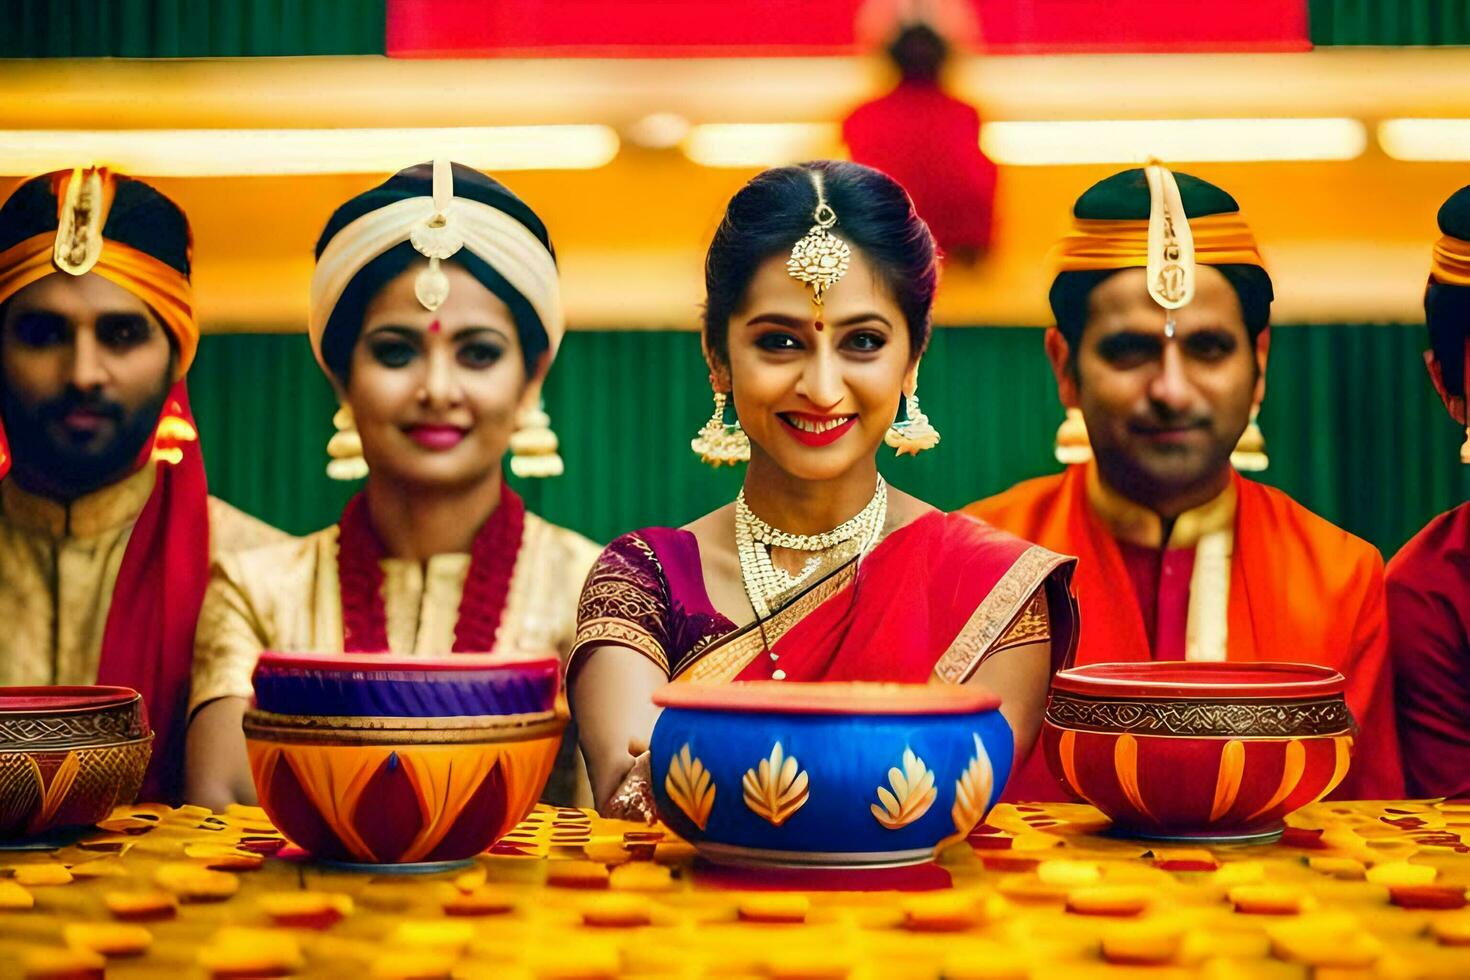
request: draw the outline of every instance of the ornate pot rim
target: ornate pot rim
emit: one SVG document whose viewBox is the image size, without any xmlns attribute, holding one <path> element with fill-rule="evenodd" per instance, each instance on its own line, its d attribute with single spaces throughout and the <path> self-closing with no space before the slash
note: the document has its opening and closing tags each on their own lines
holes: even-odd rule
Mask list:
<svg viewBox="0 0 1470 980">
<path fill-rule="evenodd" d="M 1092 664 L 1058 671 L 1053 680 L 1051 689 L 1096 698 L 1146 698 L 1213 701 L 1237 700 L 1283 700 L 1300 701 L 1344 695 L 1345 680 L 1338 671 L 1315 664 L 1275 662 L 1220 662 L 1150 661 Z"/>
<path fill-rule="evenodd" d="M 350 745 L 379 744 L 423 745 L 508 742 L 529 740 L 560 733 L 569 721 L 566 715 L 555 710 L 528 714 L 424 718 L 392 717 L 283 715 L 251 708 L 245 715 L 243 726 L 247 738 L 281 742 L 305 742 Z"/>
<path fill-rule="evenodd" d="M 1356 726 L 1342 696 L 1297 701 L 1184 698 L 1177 699 L 1086 698 L 1059 691 L 1051 695 L 1045 713 L 1046 723 L 1063 730 L 1147 736 L 1252 739 L 1323 737 L 1351 733 Z"/>
<path fill-rule="evenodd" d="M 109 746 L 135 741 L 150 733 L 141 696 L 133 689 L 118 687 L 12 687 L 0 689 L 0 753 L 51 751 Z"/>
<path fill-rule="evenodd" d="M 29 714 L 60 715 L 102 710 L 107 708 L 127 705 L 140 699 L 140 694 L 132 688 L 106 685 L 79 685 L 75 686 L 18 686 L 0 687 L 0 718 L 17 714 Z"/>
<path fill-rule="evenodd" d="M 910 684 L 859 682 L 802 682 L 758 680 L 711 684 L 674 682 L 654 692 L 653 703 L 665 707 L 757 714 L 827 715 L 961 715 L 996 710 L 1001 699 L 984 688 L 970 685 Z"/>
<path fill-rule="evenodd" d="M 456 654 L 438 657 L 402 656 L 391 654 L 300 653 L 269 651 L 261 653 L 256 669 L 301 670 L 340 673 L 368 672 L 372 673 L 415 672 L 463 672 L 544 669 L 548 667 L 559 670 L 560 660 L 554 653 L 479 654 Z"/>
</svg>

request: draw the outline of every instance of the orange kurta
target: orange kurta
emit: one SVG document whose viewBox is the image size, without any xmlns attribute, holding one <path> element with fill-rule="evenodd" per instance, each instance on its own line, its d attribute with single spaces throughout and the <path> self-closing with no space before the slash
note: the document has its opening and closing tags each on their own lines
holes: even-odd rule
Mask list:
<svg viewBox="0 0 1470 980">
<path fill-rule="evenodd" d="M 1290 661 L 1318 663 L 1339 670 L 1347 678 L 1347 702 L 1361 728 L 1351 774 L 1335 795 L 1344 798 L 1388 799 L 1402 797 L 1404 786 L 1393 714 L 1392 678 L 1388 663 L 1383 561 L 1374 547 L 1320 518 L 1283 493 L 1235 474 L 1237 499 L 1228 596 L 1226 658 L 1233 661 Z M 1026 481 L 999 495 L 971 504 L 965 512 L 1042 546 L 1079 559 L 1074 585 L 1080 608 L 1081 635 L 1076 658 L 1078 664 L 1150 659 L 1150 646 L 1144 620 L 1117 542 L 1088 499 L 1086 466 L 1072 466 L 1063 474 Z M 1040 792 L 1035 781 L 1027 779 L 1020 791 Z"/>
</svg>

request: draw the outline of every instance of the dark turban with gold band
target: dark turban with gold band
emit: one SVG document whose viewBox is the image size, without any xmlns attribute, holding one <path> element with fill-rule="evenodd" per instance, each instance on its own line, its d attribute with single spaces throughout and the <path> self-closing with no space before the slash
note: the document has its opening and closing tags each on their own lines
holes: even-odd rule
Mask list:
<svg viewBox="0 0 1470 980">
<path fill-rule="evenodd" d="M 176 347 L 175 376 L 153 437 L 143 447 L 135 466 L 157 465 L 159 475 L 150 498 L 134 524 L 118 574 L 103 635 L 97 682 L 136 688 L 143 695 L 155 734 L 153 753 L 141 795 L 148 799 L 176 800 L 180 791 L 185 708 L 194 631 L 208 576 L 209 548 L 208 501 L 203 462 L 183 380 L 200 341 L 190 282 L 191 238 L 187 220 L 178 206 L 146 183 L 98 168 L 78 169 L 34 178 L 21 185 L 0 208 L 0 306 L 24 288 L 52 274 L 101 276 L 141 298 L 156 316 Z M 0 479 L 9 471 L 11 459 L 4 432 L 0 424 Z"/>
<path fill-rule="evenodd" d="M 553 358 L 566 331 L 555 254 L 546 227 L 536 213 L 505 186 L 473 168 L 441 159 L 402 170 L 382 184 L 344 203 L 332 216 L 319 239 L 311 288 L 308 334 L 319 364 L 340 390 L 347 386 L 352 351 L 362 331 L 366 307 L 381 289 L 417 261 L 429 261 L 416 277 L 414 293 L 426 310 L 434 311 L 448 298 L 449 282 L 439 265 L 446 261 L 457 263 L 508 307 L 516 325 L 527 378 L 532 381 L 526 400 L 537 406 L 523 414 L 511 441 L 513 473 L 525 477 L 557 476 L 563 471 L 555 437 L 540 406 L 537 370 L 544 358 Z M 364 469 L 340 471 L 344 479 L 363 475 Z"/>
<path fill-rule="evenodd" d="M 1150 296 L 1166 311 L 1181 308 L 1194 298 L 1196 264 L 1213 266 L 1226 278 L 1238 296 L 1246 328 L 1253 341 L 1268 325 L 1274 291 L 1252 232 L 1234 198 L 1220 187 L 1188 174 L 1153 164 L 1117 173 L 1093 185 L 1078 198 L 1073 210 L 1073 229 L 1057 243 L 1049 256 L 1056 273 L 1048 296 L 1057 326 L 1075 353 L 1087 320 L 1089 296 L 1094 289 L 1115 272 L 1131 268 L 1145 268 Z M 1057 456 L 1064 463 L 1082 462 L 1091 457 L 1080 413 L 1074 408 L 1058 433 Z M 1264 451 L 1243 443 L 1234 460 L 1240 469 L 1263 469 L 1265 464 Z"/>
<path fill-rule="evenodd" d="M 1470 302 L 1470 185 L 1454 193 L 1439 209 L 1437 219 L 1440 237 L 1433 246 L 1429 278 L 1424 300 L 1426 318 L 1433 354 L 1438 365 L 1447 396 L 1464 398 L 1466 391 L 1466 378 L 1470 373 Z M 1461 462 L 1470 463 L 1470 428 L 1467 428 L 1467 438 L 1461 449 Z"/>
</svg>

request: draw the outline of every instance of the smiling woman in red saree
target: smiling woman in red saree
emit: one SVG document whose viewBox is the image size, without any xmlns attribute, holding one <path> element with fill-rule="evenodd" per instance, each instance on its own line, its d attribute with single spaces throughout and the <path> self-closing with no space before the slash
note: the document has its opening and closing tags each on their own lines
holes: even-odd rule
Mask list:
<svg viewBox="0 0 1470 980">
<path fill-rule="evenodd" d="M 579 616 L 578 652 L 599 644 L 620 645 L 640 652 L 672 679 L 711 683 L 772 678 L 776 671 L 793 681 L 965 682 L 993 654 L 1022 644 L 1049 642 L 1053 670 L 1068 658 L 1075 637 L 1073 603 L 1069 596 L 1070 560 L 970 518 L 931 511 L 886 535 L 866 557 L 850 560 L 795 595 L 766 619 L 738 627 L 713 607 L 703 585 L 696 537 L 686 529 L 650 528 L 621 537 L 608 547 L 586 584 Z"/>
<path fill-rule="evenodd" d="M 569 688 L 596 799 L 605 814 L 649 816 L 644 748 L 657 714 L 650 695 L 669 680 L 709 683 L 754 680 L 979 683 L 997 694 L 1021 759 L 1033 744 L 1050 675 L 1070 657 L 1075 637 L 1070 560 L 964 515 L 948 515 L 889 486 L 877 472 L 876 451 L 884 443 L 904 454 L 932 448 L 939 440 L 915 397 L 919 362 L 927 344 L 937 265 L 932 237 L 896 182 L 856 164 L 821 162 L 762 173 L 733 198 L 706 260 L 705 352 L 715 393 L 715 412 L 692 446 L 707 462 L 750 462 L 737 500 L 681 528 L 652 527 L 621 536 L 603 552 L 584 586 L 568 670 Z"/>
</svg>

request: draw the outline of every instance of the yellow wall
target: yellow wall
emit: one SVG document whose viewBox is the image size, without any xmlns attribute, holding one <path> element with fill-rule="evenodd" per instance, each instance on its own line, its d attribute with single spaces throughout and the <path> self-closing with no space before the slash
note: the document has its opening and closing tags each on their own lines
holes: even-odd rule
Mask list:
<svg viewBox="0 0 1470 980">
<path fill-rule="evenodd" d="M 828 121 L 885 83 L 874 63 L 852 59 L 621 62 L 602 61 L 397 62 L 373 58 L 191 62 L 0 62 L 0 129 L 491 125 L 599 121 L 624 131 L 648 112 L 676 111 L 692 121 Z M 1382 50 L 1279 55 L 1020 57 L 973 62 L 956 74 L 955 86 L 994 119 L 1244 116 L 1347 116 L 1373 124 L 1394 115 L 1470 116 L 1470 89 L 1445 85 L 1446 79 L 1470 77 L 1470 52 Z M 1392 161 L 1371 141 L 1363 157 L 1343 162 L 1176 164 L 1232 191 L 1254 224 L 1278 285 L 1277 322 L 1415 320 L 1439 202 L 1470 179 L 1470 165 Z M 702 292 L 701 254 L 727 197 L 754 171 L 699 167 L 676 149 L 648 150 L 626 138 L 614 162 L 588 171 L 526 171 L 498 174 L 546 218 L 560 255 L 573 328 L 692 327 Z M 332 207 L 384 175 L 167 178 L 154 181 L 188 211 L 195 230 L 198 303 L 207 329 L 301 329 L 313 244 Z M 1066 226 L 1068 205 L 1085 187 L 1123 165 L 1002 168 L 996 253 L 980 270 L 948 269 L 940 300 L 940 322 L 1026 324 L 1046 322 L 1044 252 Z M 435 147 L 404 145 L 402 165 L 429 159 Z M 0 177 L 0 192 L 8 193 L 15 179 Z"/>
</svg>

